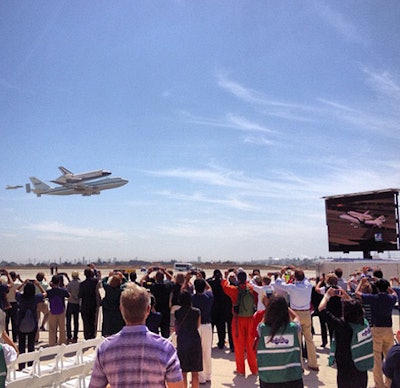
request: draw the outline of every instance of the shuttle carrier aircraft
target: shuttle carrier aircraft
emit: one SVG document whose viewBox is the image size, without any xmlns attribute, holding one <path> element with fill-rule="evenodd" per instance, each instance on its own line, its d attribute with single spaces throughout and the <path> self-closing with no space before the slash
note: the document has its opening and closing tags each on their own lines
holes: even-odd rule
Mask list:
<svg viewBox="0 0 400 388">
<path fill-rule="evenodd" d="M 42 195 L 65 195 L 80 194 L 83 196 L 88 196 L 100 194 L 101 191 L 120 187 L 128 183 L 128 180 L 124 179 L 120 177 L 108 178 L 82 183 L 63 185 L 59 187 L 51 187 L 39 179 L 35 177 L 29 177 L 34 187 L 32 189 L 30 183 L 26 184 L 26 193 L 34 192 L 39 198 Z"/>
</svg>

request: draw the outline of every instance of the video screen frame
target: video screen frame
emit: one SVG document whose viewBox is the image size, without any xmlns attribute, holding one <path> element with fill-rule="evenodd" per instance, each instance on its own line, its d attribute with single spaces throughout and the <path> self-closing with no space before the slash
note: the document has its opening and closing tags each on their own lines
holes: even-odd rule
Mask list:
<svg viewBox="0 0 400 388">
<path fill-rule="evenodd" d="M 387 251 L 395 251 L 399 250 L 399 232 L 398 189 L 388 189 L 385 190 L 339 195 L 324 197 L 325 201 L 326 220 L 328 232 L 328 237 L 329 251 L 334 252 L 340 251 L 346 253 L 353 251 L 361 251 L 365 252 L 376 251 L 380 252 Z"/>
</svg>

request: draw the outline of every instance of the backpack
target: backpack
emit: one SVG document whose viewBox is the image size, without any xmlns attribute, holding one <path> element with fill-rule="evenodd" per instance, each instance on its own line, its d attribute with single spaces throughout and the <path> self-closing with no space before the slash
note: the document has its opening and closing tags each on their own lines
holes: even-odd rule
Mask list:
<svg viewBox="0 0 400 388">
<path fill-rule="evenodd" d="M 238 286 L 238 295 L 237 304 L 234 308 L 235 311 L 238 316 L 243 317 L 250 317 L 254 315 L 255 309 L 254 299 L 249 287 L 247 286 L 244 288 Z"/>
<path fill-rule="evenodd" d="M 19 329 L 21 333 L 30 333 L 34 331 L 36 326 L 36 323 L 31 310 L 27 309 L 25 312 L 24 316 L 20 321 L 19 325 Z"/>
<path fill-rule="evenodd" d="M 362 371 L 372 370 L 374 364 L 373 345 L 371 329 L 366 319 L 364 319 L 364 324 L 357 324 L 349 323 L 353 331 L 351 343 L 351 353 L 353 361 L 357 370 Z"/>
</svg>

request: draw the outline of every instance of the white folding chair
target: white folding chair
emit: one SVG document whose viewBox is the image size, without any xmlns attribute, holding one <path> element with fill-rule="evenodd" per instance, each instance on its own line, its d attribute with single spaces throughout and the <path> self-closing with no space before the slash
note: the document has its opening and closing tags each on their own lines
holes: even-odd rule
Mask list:
<svg viewBox="0 0 400 388">
<path fill-rule="evenodd" d="M 82 342 L 78 342 L 74 344 L 64 345 L 63 344 L 60 354 L 59 363 L 60 361 L 60 370 L 62 370 L 70 366 L 75 365 L 81 363 L 82 355 L 81 357 L 82 349 Z"/>
<path fill-rule="evenodd" d="M 53 388 L 58 386 L 60 378 L 61 372 L 58 371 L 50 373 L 39 376 L 37 375 L 33 376 L 31 383 L 29 384 L 29 388 L 46 388 L 50 387 Z"/>
<path fill-rule="evenodd" d="M 25 376 L 6 382 L 6 387 L 9 388 L 24 388 L 31 387 L 31 384 L 34 378 L 34 376 L 27 374 Z"/>
<path fill-rule="evenodd" d="M 19 354 L 17 358 L 8 366 L 7 381 L 13 381 L 17 379 L 23 378 L 28 375 L 29 376 L 33 376 L 36 371 L 37 364 L 39 360 L 39 351 L 30 352 L 24 353 Z M 21 370 L 19 370 L 19 364 L 25 364 L 25 367 Z M 26 365 L 29 363 L 33 364 L 30 366 Z"/>
<path fill-rule="evenodd" d="M 58 382 L 62 388 L 74 387 L 75 388 L 80 388 L 82 387 L 81 383 L 84 376 L 85 366 L 85 364 L 76 364 L 64 369 L 60 372 L 60 374 Z"/>
<path fill-rule="evenodd" d="M 100 337 L 96 338 L 83 341 L 82 346 L 82 356 L 81 363 L 93 360 L 95 357 L 97 347 L 106 339 L 103 337 Z"/>
<path fill-rule="evenodd" d="M 58 345 L 56 346 L 46 347 L 42 347 L 39 349 L 38 362 L 36 363 L 35 374 L 39 376 L 49 373 L 56 372 L 59 368 L 59 362 L 61 354 L 62 349 L 62 345 Z"/>
</svg>

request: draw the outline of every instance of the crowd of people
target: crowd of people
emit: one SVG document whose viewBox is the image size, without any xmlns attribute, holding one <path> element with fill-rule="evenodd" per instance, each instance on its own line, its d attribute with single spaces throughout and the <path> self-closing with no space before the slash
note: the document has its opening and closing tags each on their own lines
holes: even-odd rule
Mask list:
<svg viewBox="0 0 400 388">
<path fill-rule="evenodd" d="M 318 317 L 322 348 L 330 346 L 329 363 L 337 367 L 337 387 L 367 387 L 368 381 L 367 371 L 372 368 L 375 388 L 400 387 L 400 355 L 393 331 L 392 312 L 397 300 L 399 281 L 397 276 L 385 281 L 381 270 L 372 271 L 367 266 L 346 280 L 340 268 L 319 278 L 307 279 L 302 269 L 286 265 L 279 271 L 262 274 L 257 268 L 248 274 L 241 268 L 232 268 L 223 272 L 217 268 L 208 279 L 204 271 L 174 272 L 162 267 L 149 267 L 140 280 L 135 272 L 125 273 L 114 271 L 103 277 L 93 264 L 84 270 L 85 279 L 81 280 L 78 272 L 53 274 L 49 284 L 40 271 L 34 279 L 22 279 L 14 272 L 2 271 L 2 277 L 8 279 L 0 285 L 0 307 L 5 313 L 5 336 L 10 330 L 12 342 L 17 343 L 19 352 L 33 351 L 40 330 L 48 330 L 49 345 L 78 342 L 80 316 L 83 323 L 83 339 L 95 338 L 98 331 L 97 325 L 99 309 L 102 309 L 101 333 L 106 338 L 98 351 L 90 385 L 91 388 L 103 387 L 107 385 L 123 387 L 132 382 L 132 374 L 142 382 L 142 386 L 158 386 L 161 380 L 169 387 L 188 387 L 190 375 L 191 386 L 195 388 L 212 380 L 212 358 L 211 353 L 214 331 L 218 349 L 228 349 L 234 353 L 237 375 L 246 375 L 246 360 L 249 373 L 259 377 L 261 387 L 302 387 L 305 367 L 313 374 L 319 371 L 315 342 L 313 317 Z M 27 315 L 33 315 L 33 326 L 25 324 Z M 134 354 L 129 348 L 133 344 Z"/>
</svg>

